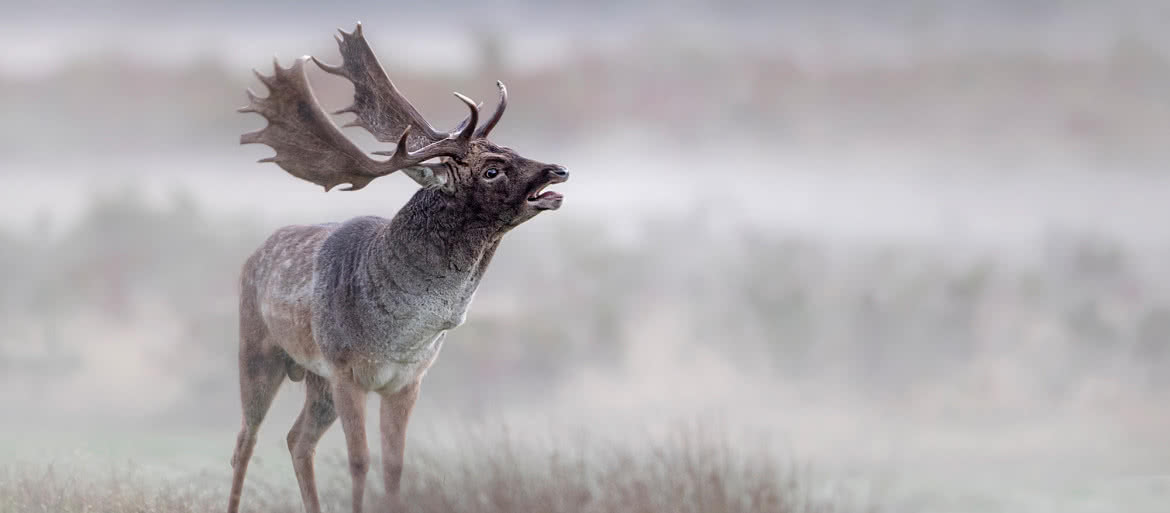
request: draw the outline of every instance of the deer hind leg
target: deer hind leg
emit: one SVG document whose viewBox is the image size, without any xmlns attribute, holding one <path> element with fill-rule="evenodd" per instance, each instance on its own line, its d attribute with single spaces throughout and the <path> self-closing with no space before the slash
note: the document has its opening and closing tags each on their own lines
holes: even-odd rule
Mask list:
<svg viewBox="0 0 1170 513">
<path fill-rule="evenodd" d="M 295 424 L 288 434 L 287 440 L 306 513 L 321 513 L 316 487 L 313 460 L 316 446 L 321 437 L 337 418 L 328 381 L 317 375 L 309 373 L 306 378 L 306 387 L 307 391 L 305 404 Z"/>
<path fill-rule="evenodd" d="M 333 387 L 333 400 L 341 421 L 347 445 L 350 471 L 352 479 L 352 501 L 353 513 L 362 513 L 365 484 L 369 466 L 369 453 L 365 430 L 366 400 L 367 392 L 345 376 L 338 376 Z"/>
<path fill-rule="evenodd" d="M 241 398 L 243 413 L 243 421 L 232 458 L 233 476 L 228 512 L 237 513 L 239 506 L 245 476 L 249 461 L 256 443 L 256 434 L 287 372 L 286 362 L 288 358 L 282 350 L 276 349 L 265 350 L 261 341 L 245 336 L 241 338 L 240 363 Z"/>
</svg>

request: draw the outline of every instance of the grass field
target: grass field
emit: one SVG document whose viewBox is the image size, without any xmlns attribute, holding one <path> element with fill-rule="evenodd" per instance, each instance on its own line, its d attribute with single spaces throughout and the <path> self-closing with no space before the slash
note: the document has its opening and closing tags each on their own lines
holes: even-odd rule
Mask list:
<svg viewBox="0 0 1170 513">
<path fill-rule="evenodd" d="M 804 471 L 782 461 L 763 445 L 751 451 L 704 428 L 685 428 L 654 441 L 610 440 L 581 435 L 554 441 L 523 438 L 505 430 L 432 440 L 410 446 L 402 497 L 411 512 L 745 512 L 822 513 L 863 510 L 842 507 L 841 501 L 813 493 Z M 228 476 L 226 457 L 222 465 L 205 464 L 228 450 L 201 438 L 170 437 L 154 441 L 130 442 L 132 447 L 113 445 L 108 454 L 97 454 L 84 449 L 56 456 L 17 459 L 16 463 L 0 464 L 0 511 L 17 513 L 144 512 L 171 513 L 222 511 L 226 503 Z M 302 509 L 290 468 L 270 434 L 250 470 L 242 510 L 254 512 L 298 512 Z M 349 481 L 341 452 L 334 447 L 323 447 L 317 458 L 321 499 L 326 511 L 349 511 Z M 381 480 L 375 468 L 370 477 L 366 507 L 375 508 L 381 504 Z M 154 458 L 141 461 L 117 460 L 116 453 L 135 458 Z M 109 439 L 93 443 L 111 448 Z"/>
<path fill-rule="evenodd" d="M 862 454 L 842 455 L 853 463 L 831 463 L 821 455 L 808 458 L 786 454 L 776 434 L 756 436 L 691 424 L 664 432 L 602 426 L 565 431 L 529 422 L 493 426 L 462 426 L 423 421 L 411 435 L 403 484 L 404 503 L 413 512 L 590 512 L 965 513 L 1162 513 L 1170 499 L 1170 476 L 1159 472 L 1167 453 L 1148 444 L 1126 448 L 1116 442 L 1073 450 L 1030 451 L 1023 446 L 1003 451 L 987 439 L 965 450 L 903 446 L 901 465 L 861 464 Z M 230 474 L 229 459 L 233 434 L 227 431 L 185 433 L 173 428 L 144 433 L 74 425 L 70 431 L 0 429 L 0 513 L 175 513 L 224 511 Z M 243 503 L 244 512 L 301 512 L 301 503 L 282 434 L 286 424 L 274 421 L 264 427 L 248 476 Z M 317 455 L 319 490 L 326 511 L 349 512 L 349 485 L 340 430 L 328 432 Z M 368 480 L 367 511 L 380 511 L 381 478 L 376 464 Z"/>
</svg>

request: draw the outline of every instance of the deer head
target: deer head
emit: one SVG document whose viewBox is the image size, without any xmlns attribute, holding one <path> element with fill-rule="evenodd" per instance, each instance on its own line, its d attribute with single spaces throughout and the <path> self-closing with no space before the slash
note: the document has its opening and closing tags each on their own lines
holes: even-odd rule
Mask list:
<svg viewBox="0 0 1170 513">
<path fill-rule="evenodd" d="M 479 126 L 479 107 L 464 95 L 454 93 L 470 110 L 469 116 L 450 133 L 435 130 L 393 85 L 364 38 L 360 22 L 352 33 L 341 31 L 337 38 L 343 63 L 334 67 L 307 55 L 285 69 L 274 60 L 274 75 L 255 74 L 271 92 L 262 99 L 248 89 L 249 105 L 238 110 L 257 113 L 269 120 L 266 128 L 240 136 L 241 144 L 260 143 L 272 147 L 276 154 L 259 162 L 273 162 L 292 175 L 330 189 L 340 184 L 350 184 L 342 190 L 353 191 L 364 187 L 373 179 L 400 170 L 424 187 L 437 189 L 447 201 L 515 226 L 544 210 L 559 209 L 563 196 L 544 188 L 569 178 L 565 167 L 533 161 L 486 139 L 502 116 L 507 104 L 507 89 L 499 81 L 500 101 L 493 115 Z M 372 133 L 379 142 L 396 144 L 394 151 L 372 152 L 389 158 L 380 161 L 367 155 L 347 138 L 324 111 L 310 87 L 304 65 L 309 59 L 326 72 L 348 79 L 354 85 L 354 104 L 333 114 L 352 113 L 357 117 L 345 127 L 358 126 Z"/>
</svg>

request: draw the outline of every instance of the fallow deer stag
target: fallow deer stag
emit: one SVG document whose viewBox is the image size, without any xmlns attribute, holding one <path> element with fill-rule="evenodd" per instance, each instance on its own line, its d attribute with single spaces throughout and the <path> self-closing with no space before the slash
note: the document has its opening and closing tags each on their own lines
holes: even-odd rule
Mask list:
<svg viewBox="0 0 1170 513">
<path fill-rule="evenodd" d="M 354 512 L 361 512 L 369 458 L 365 427 L 367 393 L 381 396 L 380 420 L 385 488 L 392 504 L 397 504 L 404 452 L 405 430 L 423 375 L 438 355 L 448 330 L 461 325 L 481 278 L 504 234 L 543 211 L 560 208 L 562 195 L 544 189 L 569 177 L 564 167 L 534 161 L 486 140 L 506 108 L 506 88 L 499 82 L 500 101 L 493 115 L 480 126 L 477 104 L 457 93 L 471 115 L 450 133 L 435 130 L 392 84 L 358 27 L 337 37 L 343 62 L 336 67 L 305 56 L 286 69 L 276 63 L 273 76 L 257 75 L 270 91 L 263 99 L 248 91 L 250 103 L 240 111 L 258 113 L 269 121 L 264 129 L 241 136 L 241 144 L 260 143 L 274 148 L 275 155 L 260 162 L 274 162 L 290 174 L 330 189 L 342 183 L 357 191 L 376 178 L 400 170 L 422 186 L 392 219 L 361 217 L 338 224 L 284 227 L 271 236 L 244 264 L 241 280 L 239 360 L 243 422 L 232 458 L 233 476 L 228 512 L 238 512 L 245 475 L 260 424 L 283 380 L 306 381 L 307 395 L 303 409 L 286 437 L 306 512 L 320 512 L 313 467 L 314 448 L 325 431 L 340 416 L 347 446 Z M 357 115 L 351 125 L 366 129 L 381 142 L 396 144 L 385 160 L 369 157 L 344 135 L 314 97 L 304 67 L 308 59 L 327 72 L 347 79 L 354 85 L 354 104 L 340 111 Z"/>
</svg>

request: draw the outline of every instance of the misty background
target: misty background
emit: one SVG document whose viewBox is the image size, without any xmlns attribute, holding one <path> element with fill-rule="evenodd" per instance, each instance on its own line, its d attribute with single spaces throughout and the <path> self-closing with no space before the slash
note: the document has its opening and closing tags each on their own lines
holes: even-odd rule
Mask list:
<svg viewBox="0 0 1170 513">
<path fill-rule="evenodd" d="M 816 471 L 828 492 L 860 495 L 894 511 L 1158 511 L 1170 498 L 1170 137 L 1170 8 L 1157 1 L 657 2 L 356 2 L 302 6 L 258 0 L 220 4 L 111 0 L 0 4 L 0 354 L 0 429 L 12 435 L 0 454 L 36 461 L 94 443 L 95 433 L 191 433 L 208 438 L 197 463 L 133 442 L 139 463 L 225 471 L 239 417 L 236 317 L 238 272 L 246 257 L 278 226 L 393 214 L 417 186 L 393 174 L 358 192 L 328 192 L 256 160 L 272 153 L 266 146 L 238 146 L 238 135 L 264 125 L 260 116 L 235 113 L 248 87 L 263 93 L 250 68 L 269 74 L 274 53 L 285 66 L 304 53 L 339 62 L 332 34 L 359 21 L 390 77 L 433 125 L 450 128 L 465 115 L 452 90 L 494 106 L 496 79 L 507 83 L 511 103 L 492 140 L 572 170 L 563 209 L 540 216 L 507 236 L 468 316 L 426 378 L 410 437 L 457 423 L 574 427 L 624 434 L 683 418 L 759 434 Z M 279 447 L 301 401 L 300 384 L 286 384 L 261 433 L 261 450 Z M 310 67 L 314 90 L 328 110 L 349 104 L 349 84 Z M 346 131 L 369 151 L 379 146 L 358 128 Z"/>
</svg>

